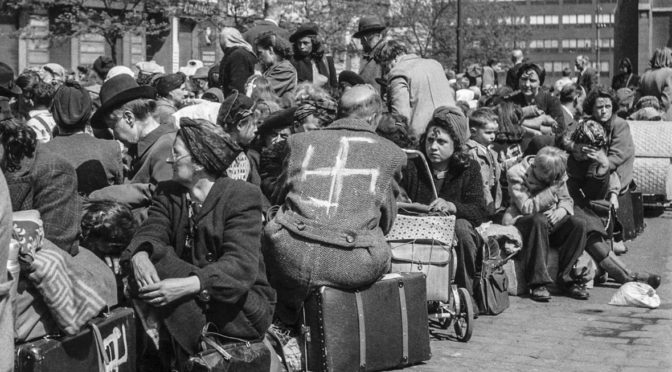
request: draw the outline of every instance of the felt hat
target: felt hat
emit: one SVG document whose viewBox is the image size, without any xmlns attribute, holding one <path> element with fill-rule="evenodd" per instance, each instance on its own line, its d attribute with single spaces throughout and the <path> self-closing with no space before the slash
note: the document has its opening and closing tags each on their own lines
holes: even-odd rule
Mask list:
<svg viewBox="0 0 672 372">
<path fill-rule="evenodd" d="M 358 31 L 352 35 L 353 38 L 360 38 L 367 33 L 383 31 L 386 27 L 379 17 L 375 16 L 364 16 L 359 19 Z"/>
<path fill-rule="evenodd" d="M 133 77 L 125 74 L 114 76 L 102 84 L 100 91 L 100 98 L 101 104 L 100 108 L 96 111 L 91 120 L 91 126 L 98 129 L 105 128 L 104 118 L 109 112 L 130 101 L 141 98 L 150 99 L 154 99 L 156 95 L 156 90 L 150 86 L 139 86 Z"/>
<path fill-rule="evenodd" d="M 100 56 L 93 62 L 93 70 L 98 74 L 101 79 L 105 78 L 110 69 L 116 65 L 110 56 Z"/>
<path fill-rule="evenodd" d="M 161 77 L 157 80 L 155 85 L 157 93 L 160 97 L 165 97 L 172 91 L 179 88 L 186 80 L 186 74 L 179 72 L 177 73 L 167 74 Z"/>
<path fill-rule="evenodd" d="M 12 68 L 8 65 L 0 61 L 0 95 L 20 95 L 22 92 L 21 88 L 15 85 L 14 78 L 14 72 Z"/>
<path fill-rule="evenodd" d="M 317 24 L 311 23 L 305 23 L 298 27 L 298 29 L 290 36 L 289 41 L 293 43 L 299 39 L 306 36 L 317 36 L 319 28 Z"/>
<path fill-rule="evenodd" d="M 57 124 L 62 127 L 76 126 L 80 126 L 86 123 L 91 116 L 92 110 L 92 103 L 89 92 L 84 89 L 77 82 L 67 82 L 57 90 L 54 96 L 51 112 Z"/>
</svg>

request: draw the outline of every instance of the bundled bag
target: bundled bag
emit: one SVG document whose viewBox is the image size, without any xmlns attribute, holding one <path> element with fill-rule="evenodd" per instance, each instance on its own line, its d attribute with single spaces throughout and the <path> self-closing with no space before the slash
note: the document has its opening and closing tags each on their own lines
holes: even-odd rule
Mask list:
<svg viewBox="0 0 672 372">
<path fill-rule="evenodd" d="M 500 258 L 499 249 L 496 249 L 496 254 L 492 255 L 492 248 L 497 246 L 497 242 L 493 239 L 489 239 L 485 246 L 487 253 L 483 261 L 480 275 L 474 283 L 474 295 L 480 314 L 492 315 L 496 315 L 501 313 L 509 307 L 508 279 L 503 268 L 503 266 L 516 252 L 504 259 Z"/>
<path fill-rule="evenodd" d="M 204 327 L 201 334 L 201 352 L 189 358 L 186 364 L 186 370 L 192 372 L 208 371 L 219 372 L 266 372 L 270 370 L 271 362 L 271 354 L 266 344 L 261 340 L 257 342 L 251 342 L 223 335 L 217 332 L 216 326 L 211 323 L 207 323 Z"/>
<path fill-rule="evenodd" d="M 455 216 L 437 215 L 430 215 L 424 212 L 425 206 L 418 206 L 421 211 L 414 211 L 413 205 L 399 203 L 401 212 L 410 213 L 416 213 L 418 215 L 398 214 L 393 226 L 386 238 L 392 249 L 392 272 L 421 272 L 427 276 L 427 300 L 449 302 L 450 284 L 454 275 L 456 262 L 453 247 L 455 223 Z"/>
<path fill-rule="evenodd" d="M 660 299 L 655 290 L 648 284 L 640 282 L 627 282 L 621 286 L 617 292 L 613 295 L 609 303 L 610 305 L 621 306 L 631 306 L 648 308 L 653 309 L 660 307 Z"/>
</svg>

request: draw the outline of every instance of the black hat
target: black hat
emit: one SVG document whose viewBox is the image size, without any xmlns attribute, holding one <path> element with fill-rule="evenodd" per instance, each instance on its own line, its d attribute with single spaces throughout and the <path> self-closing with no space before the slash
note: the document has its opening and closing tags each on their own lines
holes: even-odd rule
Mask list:
<svg viewBox="0 0 672 372">
<path fill-rule="evenodd" d="M 290 36 L 289 41 L 293 43 L 297 40 L 305 36 L 317 36 L 319 28 L 317 24 L 311 23 L 307 23 L 302 25 Z"/>
<path fill-rule="evenodd" d="M 278 111 L 272 113 L 264 119 L 262 123 L 258 127 L 258 131 L 260 134 L 264 134 L 272 132 L 273 130 L 277 130 L 287 128 L 293 126 L 294 115 L 298 107 L 294 106 L 289 108 Z"/>
<path fill-rule="evenodd" d="M 14 80 L 14 72 L 12 68 L 8 65 L 4 63 L 0 62 L 0 95 L 20 95 L 22 92 L 21 88 L 15 85 Z"/>
<path fill-rule="evenodd" d="M 102 84 L 99 95 L 101 103 L 100 108 L 96 111 L 91 120 L 91 126 L 98 129 L 105 128 L 104 117 L 112 110 L 130 101 L 141 98 L 154 99 L 156 95 L 155 89 L 150 86 L 139 86 L 133 77 L 126 74 L 122 74 L 113 77 Z"/>
<path fill-rule="evenodd" d="M 372 32 L 378 32 L 383 31 L 386 27 L 382 21 L 376 16 L 364 16 L 359 19 L 358 31 L 351 37 L 356 38 L 361 38 L 364 34 Z"/>
<path fill-rule="evenodd" d="M 186 75 L 181 72 L 176 72 L 178 73 L 167 74 L 159 78 L 156 82 L 155 88 L 159 96 L 163 97 L 167 97 L 170 92 L 178 88 L 185 83 L 186 79 Z"/>
<path fill-rule="evenodd" d="M 355 72 L 347 70 L 343 70 L 339 75 L 338 78 L 338 82 L 341 83 L 347 83 L 353 86 L 361 84 L 365 84 L 365 82 L 363 78 Z"/>
</svg>

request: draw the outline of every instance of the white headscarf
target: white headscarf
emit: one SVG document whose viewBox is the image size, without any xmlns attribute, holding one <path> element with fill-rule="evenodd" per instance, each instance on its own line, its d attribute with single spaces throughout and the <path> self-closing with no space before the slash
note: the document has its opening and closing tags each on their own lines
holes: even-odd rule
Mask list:
<svg viewBox="0 0 672 372">
<path fill-rule="evenodd" d="M 236 47 L 242 47 L 254 54 L 254 50 L 250 44 L 244 40 L 240 32 L 235 28 L 229 27 L 225 27 L 220 34 L 220 44 L 223 50 L 227 48 Z"/>
</svg>

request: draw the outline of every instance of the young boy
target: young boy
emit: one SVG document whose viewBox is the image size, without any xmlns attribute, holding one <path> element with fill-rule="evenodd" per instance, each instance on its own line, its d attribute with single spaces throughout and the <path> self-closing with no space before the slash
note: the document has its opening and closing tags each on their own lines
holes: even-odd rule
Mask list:
<svg viewBox="0 0 672 372">
<path fill-rule="evenodd" d="M 470 154 L 480 165 L 487 211 L 491 215 L 495 214 L 502 204 L 502 191 L 499 181 L 501 174 L 501 166 L 497 160 L 497 155 L 490 147 L 495 138 L 496 133 L 498 129 L 497 115 L 490 108 L 479 108 L 473 112 L 469 118 L 470 138 L 467 142 L 467 146 Z"/>
<path fill-rule="evenodd" d="M 549 221 L 552 226 L 565 216 L 573 214 L 573 201 L 570 195 L 566 184 L 567 176 L 566 171 L 567 153 L 555 147 L 548 146 L 543 148 L 534 156 L 527 156 L 519 163 L 508 170 L 507 175 L 510 199 L 510 204 L 503 216 L 502 224 L 507 225 L 514 224 L 517 218 L 524 215 L 530 215 L 538 213 L 545 213 L 549 217 Z M 557 210 L 564 209 L 564 213 Z"/>
</svg>

